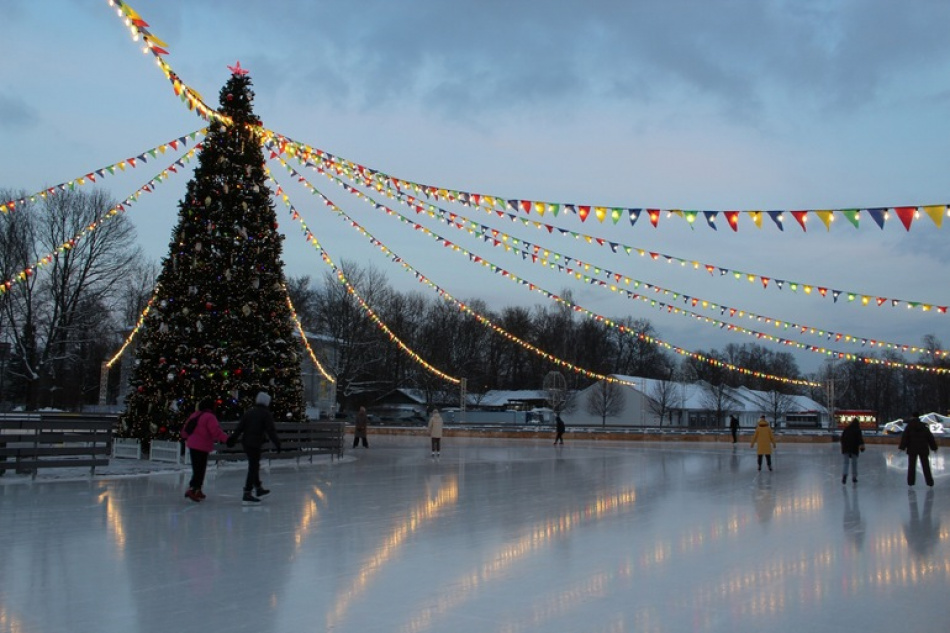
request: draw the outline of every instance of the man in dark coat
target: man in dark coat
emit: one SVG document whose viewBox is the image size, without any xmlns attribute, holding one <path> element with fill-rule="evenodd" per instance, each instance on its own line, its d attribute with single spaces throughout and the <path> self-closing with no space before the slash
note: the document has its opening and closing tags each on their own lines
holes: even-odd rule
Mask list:
<svg viewBox="0 0 950 633">
<path fill-rule="evenodd" d="M 269 409 L 271 398 L 266 392 L 261 392 L 256 395 L 255 405 L 248 409 L 242 417 L 237 427 L 228 439 L 227 444 L 230 448 L 240 439 L 248 462 L 248 468 L 243 497 L 244 502 L 255 503 L 260 501 L 259 497 L 269 494 L 270 490 L 263 488 L 260 478 L 260 461 L 263 443 L 269 438 L 279 453 L 281 449 L 280 443 L 276 433 L 273 416 Z M 252 495 L 252 491 L 256 491 L 257 496 Z"/>
<path fill-rule="evenodd" d="M 937 451 L 938 447 L 934 437 L 928 426 L 923 423 L 916 413 L 908 422 L 902 434 L 899 449 L 906 451 L 908 458 L 907 484 L 914 487 L 916 479 L 916 465 L 919 456 L 921 466 L 927 486 L 933 487 L 934 482 L 930 467 L 929 456 L 930 450 Z"/>
<path fill-rule="evenodd" d="M 850 464 L 851 467 L 853 483 L 857 483 L 857 462 L 859 453 L 865 451 L 865 446 L 859 420 L 855 416 L 842 433 L 840 440 L 841 450 L 843 457 L 843 465 L 842 484 L 846 484 Z"/>
</svg>

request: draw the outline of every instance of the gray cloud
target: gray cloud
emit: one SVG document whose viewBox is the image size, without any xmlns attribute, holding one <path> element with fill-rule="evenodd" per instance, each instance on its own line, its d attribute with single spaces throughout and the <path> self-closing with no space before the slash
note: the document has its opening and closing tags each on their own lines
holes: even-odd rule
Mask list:
<svg viewBox="0 0 950 633">
<path fill-rule="evenodd" d="M 0 128 L 15 131 L 21 131 L 31 129 L 37 125 L 39 118 L 34 108 L 21 98 L 8 95 L 0 94 Z"/>
</svg>

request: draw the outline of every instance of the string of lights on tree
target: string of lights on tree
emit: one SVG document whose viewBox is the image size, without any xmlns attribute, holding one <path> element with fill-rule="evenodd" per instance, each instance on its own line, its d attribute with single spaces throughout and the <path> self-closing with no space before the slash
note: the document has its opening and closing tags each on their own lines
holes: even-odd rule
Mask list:
<svg viewBox="0 0 950 633">
<path fill-rule="evenodd" d="M 405 218 L 417 230 L 441 243 L 445 247 L 468 258 L 470 262 L 482 265 L 495 273 L 500 273 L 502 277 L 540 293 L 547 298 L 565 305 L 611 327 L 623 327 L 608 318 L 564 299 L 536 284 L 524 279 L 448 240 L 424 227 Z M 913 364 L 867 357 L 804 344 L 788 339 L 781 339 L 759 332 L 731 326 L 730 331 L 749 333 L 758 339 L 762 339 L 841 360 L 861 362 L 868 364 L 881 364 L 889 367 L 941 374 L 950 373 L 950 369 L 915 363 Z M 313 194 L 321 198 L 326 206 L 332 209 L 337 215 L 374 245 L 388 254 L 392 254 L 391 250 L 344 211 L 325 196 L 306 179 L 301 177 L 299 181 Z M 347 191 L 364 198 L 376 208 L 382 207 L 387 215 L 404 217 L 359 191 L 352 191 L 350 187 Z M 677 353 L 709 362 L 715 360 L 683 349 Z M 774 380 L 784 380 L 777 375 L 756 375 Z M 653 342 L 652 337 L 641 336 L 642 333 L 636 333 L 639 338 Z M 407 265 L 401 258 L 396 258 L 403 267 Z M 281 161 L 285 168 L 292 170 L 285 161 Z M 738 367 L 734 368 L 745 373 L 749 371 Z M 699 317 L 709 323 L 715 320 Z M 677 350 L 674 346 L 666 344 L 667 348 Z M 724 329 L 728 324 L 718 321 Z"/>
<path fill-rule="evenodd" d="M 558 271 L 584 283 L 619 293 L 631 300 L 638 300 L 670 313 L 692 317 L 720 328 L 776 343 L 849 360 L 863 360 L 861 356 L 838 352 L 743 327 L 710 317 L 655 299 L 651 295 L 633 292 L 621 286 L 641 287 L 655 295 L 669 296 L 693 307 L 701 307 L 734 318 L 747 318 L 761 323 L 772 324 L 778 329 L 812 335 L 829 340 L 903 352 L 919 353 L 945 359 L 950 351 L 882 341 L 842 332 L 825 331 L 814 326 L 798 324 L 728 306 L 626 276 L 501 232 L 464 216 L 431 204 L 420 205 L 411 197 L 381 191 L 385 195 L 418 213 L 422 213 L 458 230 L 464 231 L 507 253 L 520 256 L 522 260 Z M 452 245 L 451 241 L 433 232 L 412 219 L 375 200 L 328 171 L 310 162 L 304 162 L 298 157 L 300 163 L 316 171 L 357 198 L 364 198 L 377 209 L 446 245 Z M 306 188 L 310 185 L 302 175 L 284 160 L 270 143 L 271 158 L 279 161 L 290 174 Z M 482 258 L 465 250 L 472 262 L 479 263 Z M 606 279 L 596 279 L 590 272 Z M 523 220 L 510 215 L 516 222 Z M 807 295 L 811 286 L 805 286 Z"/>
<path fill-rule="evenodd" d="M 318 359 L 303 328 L 288 292 L 286 300 L 302 342 L 315 367 L 326 380 L 332 383 L 336 382 L 335 377 L 327 371 L 324 365 Z M 133 342 L 137 334 L 143 326 L 146 318 L 159 292 L 159 285 L 156 285 L 150 298 L 145 307 L 141 312 L 134 327 L 116 353 L 106 363 L 106 368 L 111 368 L 123 355 L 126 350 Z"/>
</svg>

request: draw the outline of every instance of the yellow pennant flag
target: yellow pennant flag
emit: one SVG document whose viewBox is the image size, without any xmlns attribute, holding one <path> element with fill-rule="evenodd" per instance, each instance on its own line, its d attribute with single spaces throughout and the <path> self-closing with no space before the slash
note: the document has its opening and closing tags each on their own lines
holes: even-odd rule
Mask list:
<svg viewBox="0 0 950 633">
<path fill-rule="evenodd" d="M 927 214 L 938 228 L 940 228 L 942 224 L 942 220 L 947 211 L 947 205 L 930 205 L 922 207 Z"/>
<path fill-rule="evenodd" d="M 829 210 L 816 210 L 814 213 L 816 214 L 826 227 L 826 230 L 830 230 L 830 224 L 833 220 L 833 211 Z"/>
</svg>

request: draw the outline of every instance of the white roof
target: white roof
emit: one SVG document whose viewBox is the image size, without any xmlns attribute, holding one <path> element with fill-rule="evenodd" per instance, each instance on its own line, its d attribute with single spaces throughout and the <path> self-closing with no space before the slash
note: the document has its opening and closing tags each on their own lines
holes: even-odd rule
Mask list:
<svg viewBox="0 0 950 633">
<path fill-rule="evenodd" d="M 736 403 L 728 408 L 732 411 L 758 413 L 768 408 L 769 398 L 769 392 L 741 387 L 729 390 Z M 708 398 L 704 382 L 689 383 L 681 382 L 675 382 L 682 391 L 683 409 L 700 410 L 708 408 Z M 648 397 L 652 397 L 663 381 L 655 379 L 613 374 L 614 377 L 637 385 L 636 389 Z M 789 401 L 791 405 L 790 412 L 825 411 L 824 407 L 809 397 L 798 395 L 788 395 Z"/>
</svg>

